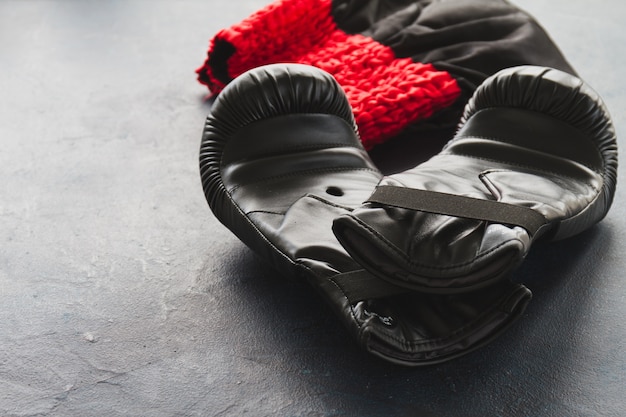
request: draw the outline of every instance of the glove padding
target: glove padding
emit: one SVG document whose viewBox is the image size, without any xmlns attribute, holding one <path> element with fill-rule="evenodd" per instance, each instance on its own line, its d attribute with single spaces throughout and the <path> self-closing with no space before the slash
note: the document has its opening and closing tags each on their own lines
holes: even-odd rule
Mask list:
<svg viewBox="0 0 626 417">
<path fill-rule="evenodd" d="M 524 66 L 504 70 L 487 79 L 477 90 L 466 106 L 457 134 L 438 155 L 410 170 L 384 178 L 373 194 L 363 206 L 334 220 L 333 230 L 339 240 L 356 261 L 373 274 L 394 284 L 416 290 L 445 294 L 474 290 L 497 282 L 522 261 L 533 243 L 540 238 L 556 240 L 574 235 L 588 228 L 603 218 L 611 206 L 616 186 L 617 158 L 616 136 L 609 114 L 598 95 L 580 79 L 560 71 L 542 67 Z"/>
<path fill-rule="evenodd" d="M 316 68 L 297 64 L 276 64 L 248 71 L 229 84 L 217 98 L 205 125 L 200 152 L 200 168 L 203 188 L 208 202 L 215 216 L 248 246 L 283 274 L 305 279 L 321 294 L 361 346 L 373 354 L 395 363 L 414 366 L 442 362 L 472 351 L 495 338 L 520 316 L 530 298 L 530 292 L 524 286 L 505 281 L 472 294 L 456 295 L 438 295 L 413 293 L 373 277 L 349 256 L 333 235 L 331 228 L 333 219 L 349 212 L 367 199 L 382 178 L 360 143 L 351 109 L 342 90 L 330 75 Z"/>
</svg>

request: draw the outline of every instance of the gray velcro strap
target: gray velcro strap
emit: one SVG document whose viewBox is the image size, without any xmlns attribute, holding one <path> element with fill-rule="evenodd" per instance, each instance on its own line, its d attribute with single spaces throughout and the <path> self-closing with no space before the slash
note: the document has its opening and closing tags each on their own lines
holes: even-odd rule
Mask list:
<svg viewBox="0 0 626 417">
<path fill-rule="evenodd" d="M 491 200 L 486 200 L 464 196 L 432 191 L 393 186 L 379 186 L 366 202 L 431 213 L 492 222 L 523 227 L 532 237 L 547 221 L 542 214 L 530 208 Z"/>
</svg>

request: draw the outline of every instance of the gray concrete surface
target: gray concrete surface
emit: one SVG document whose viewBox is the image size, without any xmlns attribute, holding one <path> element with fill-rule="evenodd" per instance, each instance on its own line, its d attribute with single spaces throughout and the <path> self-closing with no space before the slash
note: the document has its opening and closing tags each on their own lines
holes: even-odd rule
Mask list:
<svg viewBox="0 0 626 417">
<path fill-rule="evenodd" d="M 582 236 L 536 249 L 518 273 L 535 295 L 523 319 L 498 341 L 459 360 L 423 369 L 403 369 L 362 354 L 308 286 L 278 276 L 213 218 L 202 195 L 196 158 L 203 122 L 209 108 L 205 89 L 195 82 L 194 69 L 202 63 L 209 38 L 219 29 L 237 22 L 264 5 L 266 0 L 103 1 L 3 0 L 0 5 L 0 416 L 619 416 L 626 415 L 626 243 L 621 242 L 626 226 L 625 196 L 619 181 L 616 201 L 606 220 Z M 626 3 L 618 1 L 517 0 L 517 4 L 531 12 L 542 23 L 581 75 L 603 96 L 613 114 L 619 135 L 626 131 L 626 89 L 624 80 Z"/>
</svg>

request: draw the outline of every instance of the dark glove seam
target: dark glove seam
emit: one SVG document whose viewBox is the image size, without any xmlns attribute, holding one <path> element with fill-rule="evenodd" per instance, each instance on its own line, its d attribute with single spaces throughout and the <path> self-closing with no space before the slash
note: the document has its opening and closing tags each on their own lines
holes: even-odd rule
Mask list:
<svg viewBox="0 0 626 417">
<path fill-rule="evenodd" d="M 488 140 L 508 145 L 520 146 L 513 143 L 507 142 L 496 137 L 485 136 L 479 135 L 462 135 L 453 139 L 447 146 L 460 141 L 464 139 L 479 139 Z M 526 167 L 525 165 L 504 161 L 487 158 L 476 157 L 476 159 L 499 162 L 508 164 L 516 166 Z M 602 175 L 602 170 L 593 168 L 582 162 L 574 161 L 576 163 L 582 165 L 600 175 Z M 571 160 L 571 159 L 558 156 L 559 155 L 553 155 L 542 151 L 532 150 L 538 152 L 558 158 L 567 160 Z M 560 175 L 562 174 L 551 171 L 546 170 L 536 169 L 537 171 L 550 173 Z M 460 155 L 464 156 L 473 157 L 474 156 L 461 153 L 454 152 L 449 154 L 456 155 Z M 600 154 L 601 152 L 596 146 L 596 149 Z"/>
<path fill-rule="evenodd" d="M 559 177 L 565 178 L 574 181 L 583 183 L 591 188 L 595 192 L 590 200 L 594 200 L 601 191 L 601 189 L 586 181 L 585 181 L 565 175 L 563 175 L 548 171 L 545 171 L 546 173 L 553 174 Z M 501 172 L 517 172 L 503 168 L 494 168 L 492 169 L 488 169 L 484 170 L 481 174 L 485 174 Z"/>
<path fill-rule="evenodd" d="M 294 172 L 294 173 L 278 175 L 264 178 L 255 181 L 251 181 L 238 184 L 227 191 L 232 194 L 238 189 L 244 186 L 255 184 L 259 184 L 287 178 L 302 176 L 308 176 L 321 173 L 343 172 L 358 171 L 365 171 L 369 172 L 378 173 L 378 171 L 372 168 L 365 168 L 343 167 L 337 167 L 333 168 L 313 169 Z"/>
<path fill-rule="evenodd" d="M 259 213 L 268 214 L 279 215 L 284 216 L 286 213 L 286 211 L 281 212 L 266 210 L 252 210 L 244 213 L 247 215 Z"/>
<path fill-rule="evenodd" d="M 226 159 L 229 162 L 219 165 L 222 167 L 239 162 L 240 161 L 248 159 L 252 157 L 260 159 L 272 156 L 282 155 L 290 153 L 290 151 L 301 151 L 318 150 L 328 148 L 347 148 L 361 150 L 360 146 L 349 145 L 349 144 L 337 142 L 337 143 L 304 144 L 296 145 L 284 148 L 281 148 L 280 152 L 270 152 L 250 155 L 234 160 L 228 160 L 228 158 L 222 158 L 222 160 Z M 225 146 L 224 155 L 228 152 Z"/>
<path fill-rule="evenodd" d="M 583 183 L 595 191 L 594 198 L 600 193 L 600 189 L 595 186 L 591 183 L 587 181 L 560 173 L 548 170 L 545 170 L 525 165 L 508 162 L 504 162 L 494 159 L 479 157 L 471 155 L 460 153 L 453 154 L 456 155 L 474 159 L 477 160 L 500 163 L 504 163 L 531 171 L 552 175 L 560 178 L 564 178 L 576 182 Z M 517 172 L 513 170 L 508 170 L 504 168 L 485 169 L 483 172 Z M 592 169 L 592 171 L 601 176 L 602 176 L 602 173 Z"/>
<path fill-rule="evenodd" d="M 345 210 L 348 212 L 355 210 L 353 208 L 334 203 L 314 194 L 306 194 L 301 198 L 312 198 L 326 205 L 337 208 Z M 246 212 L 247 215 L 257 213 L 271 214 L 280 215 L 285 215 L 291 206 L 288 206 L 287 210 L 279 212 L 280 211 L 260 210 L 253 210 Z M 301 201 L 300 200 L 295 201 Z"/>
</svg>

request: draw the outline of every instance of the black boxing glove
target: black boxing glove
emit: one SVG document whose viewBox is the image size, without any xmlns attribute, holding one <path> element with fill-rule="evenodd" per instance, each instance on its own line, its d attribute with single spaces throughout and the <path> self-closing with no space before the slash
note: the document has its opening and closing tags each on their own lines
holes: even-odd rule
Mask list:
<svg viewBox="0 0 626 417">
<path fill-rule="evenodd" d="M 373 354 L 395 363 L 414 366 L 442 362 L 469 352 L 497 337 L 519 317 L 530 298 L 530 293 L 524 286 L 505 281 L 471 294 L 457 295 L 439 295 L 415 293 L 373 277 L 349 256 L 333 235 L 331 228 L 333 219 L 359 206 L 372 192 L 382 177 L 360 143 L 351 109 L 341 88 L 330 75 L 316 68 L 297 64 L 276 65 L 255 68 L 238 77 L 221 92 L 213 105 L 205 126 L 200 152 L 200 173 L 206 198 L 215 216 L 247 245 L 284 275 L 306 280 L 320 293 L 360 345 Z"/>
<path fill-rule="evenodd" d="M 410 170 L 384 178 L 363 206 L 335 220 L 333 230 L 342 244 L 357 262 L 373 274 L 396 285 L 433 293 L 458 293 L 477 289 L 497 282 L 524 259 L 533 242 L 539 239 L 554 240 L 568 237 L 583 231 L 602 219 L 610 208 L 616 188 L 617 158 L 616 134 L 608 112 L 598 95 L 580 79 L 564 72 L 543 67 L 523 66 L 504 70 L 487 79 L 477 90 L 466 106 L 457 134 L 438 155 Z"/>
</svg>

